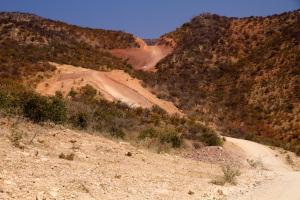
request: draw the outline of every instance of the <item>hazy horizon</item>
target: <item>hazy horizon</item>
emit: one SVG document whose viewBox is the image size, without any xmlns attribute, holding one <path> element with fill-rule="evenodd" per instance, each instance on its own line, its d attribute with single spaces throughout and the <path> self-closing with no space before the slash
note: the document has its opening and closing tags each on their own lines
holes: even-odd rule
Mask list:
<svg viewBox="0 0 300 200">
<path fill-rule="evenodd" d="M 199 2 L 192 1 L 168 0 L 163 1 L 155 0 L 148 2 L 142 2 L 137 0 L 119 1 L 118 0 L 102 1 L 90 0 L 89 3 L 83 3 L 79 0 L 73 0 L 71 4 L 69 1 L 49 0 L 40 1 L 36 0 L 29 0 L 25 1 L 19 0 L 2 0 L 0 7 L 0 12 L 21 12 L 32 13 L 47 18 L 85 27 L 115 30 L 120 30 L 128 32 L 143 38 L 157 38 L 163 34 L 171 31 L 188 21 L 193 17 L 205 12 L 231 17 L 265 16 L 295 10 L 300 8 L 300 0 L 266 0 L 262 2 L 258 0 L 250 1 L 246 3 L 235 0 L 230 0 L 219 2 L 215 0 L 211 1 L 206 0 Z"/>
</svg>

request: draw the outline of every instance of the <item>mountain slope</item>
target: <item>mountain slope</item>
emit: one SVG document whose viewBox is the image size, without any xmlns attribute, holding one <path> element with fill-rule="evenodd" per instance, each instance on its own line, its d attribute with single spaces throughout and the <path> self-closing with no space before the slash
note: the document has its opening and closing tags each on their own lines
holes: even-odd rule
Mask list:
<svg viewBox="0 0 300 200">
<path fill-rule="evenodd" d="M 139 74 L 141 78 L 154 88 L 159 96 L 171 100 L 181 108 L 203 121 L 212 122 L 222 131 L 230 135 L 246 138 L 281 146 L 300 153 L 300 98 L 299 94 L 300 76 L 300 10 L 267 17 L 229 18 L 210 14 L 206 14 L 196 17 L 176 30 L 163 36 L 176 42 L 176 47 L 173 53 L 165 58 L 156 67 L 158 72 Z"/>
<path fill-rule="evenodd" d="M 39 71 L 44 71 L 51 67 L 45 62 L 51 61 L 63 64 L 70 64 L 80 66 L 84 66 L 95 69 L 107 70 L 108 69 L 117 68 L 129 70 L 128 64 L 122 60 L 115 57 L 108 52 L 109 49 L 122 48 L 138 47 L 133 35 L 119 31 L 110 31 L 99 29 L 82 28 L 77 26 L 71 25 L 61 22 L 42 18 L 35 15 L 20 13 L 0 13 L 0 64 L 0 76 L 5 77 L 24 76 L 33 75 Z M 44 62 L 42 66 L 41 62 Z"/>
<path fill-rule="evenodd" d="M 85 28 L 73 25 L 70 25 L 66 23 L 43 18 L 32 14 L 14 12 L 10 13 L 2 12 L 0 15 L 1 30 L 0 28 L 1 38 L 1 42 L 10 39 L 26 45 L 32 44 L 33 45 L 48 45 L 52 43 L 62 43 L 66 44 L 79 43 L 83 43 L 90 46 L 102 49 L 109 49 L 134 47 L 138 46 L 133 35 L 119 31 L 113 31 L 109 30 Z"/>
</svg>

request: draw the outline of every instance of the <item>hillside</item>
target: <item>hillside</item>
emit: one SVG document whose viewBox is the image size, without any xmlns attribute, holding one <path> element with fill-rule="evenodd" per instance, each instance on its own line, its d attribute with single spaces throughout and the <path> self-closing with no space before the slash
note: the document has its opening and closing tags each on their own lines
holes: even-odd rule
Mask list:
<svg viewBox="0 0 300 200">
<path fill-rule="evenodd" d="M 113 68 L 130 69 L 127 63 L 122 60 L 115 57 L 108 52 L 108 49 L 138 47 L 133 35 L 119 31 L 111 31 L 99 29 L 84 28 L 68 24 L 39 17 L 35 15 L 22 13 L 0 13 L 0 64 L 0 76 L 3 77 L 25 76 L 32 75 L 39 71 L 47 71 L 50 67 L 46 62 L 50 61 L 65 64 L 70 64 L 78 66 L 84 66 L 95 69 L 107 70 Z"/>
<path fill-rule="evenodd" d="M 141 73 L 137 75 L 156 91 L 159 97 L 173 101 L 180 108 L 202 121 L 211 122 L 223 132 L 229 135 L 245 138 L 280 146 L 300 153 L 300 67 L 300 10 L 267 17 L 229 18 L 211 14 L 204 14 L 194 18 L 173 32 L 167 34 L 162 37 L 172 41 L 177 45 L 174 52 L 162 60 L 156 67 L 157 73 Z"/>
<path fill-rule="evenodd" d="M 156 146 L 159 152 L 171 148 L 178 148 L 182 146 L 184 141 L 189 140 L 193 144 L 200 146 L 222 145 L 223 141 L 215 131 L 187 118 L 181 118 L 182 114 L 172 103 L 159 99 L 145 88 L 143 88 L 140 81 L 131 77 L 126 71 L 133 72 L 132 67 L 121 58 L 114 57 L 109 51 L 114 48 L 136 49 L 141 44 L 146 44 L 140 39 L 136 38 L 128 33 L 82 28 L 28 14 L 16 13 L 0 13 L 2 39 L 0 43 L 0 113 L 22 117 L 37 123 L 49 121 L 76 129 L 92 130 L 102 134 L 130 141 L 145 141 L 148 146 Z M 90 69 L 85 69 L 80 66 Z"/>
</svg>

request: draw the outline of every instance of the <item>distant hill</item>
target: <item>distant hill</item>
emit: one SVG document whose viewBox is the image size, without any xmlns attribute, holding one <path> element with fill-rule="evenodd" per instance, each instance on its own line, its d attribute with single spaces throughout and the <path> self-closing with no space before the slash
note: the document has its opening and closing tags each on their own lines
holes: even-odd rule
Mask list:
<svg viewBox="0 0 300 200">
<path fill-rule="evenodd" d="M 156 44 L 158 44 L 156 43 L 160 40 L 158 39 L 143 39 L 147 45 L 152 46 Z"/>
<path fill-rule="evenodd" d="M 174 31 L 163 36 L 177 44 L 173 53 L 161 61 L 157 66 L 157 73 L 140 73 L 140 78 L 144 79 L 156 92 L 159 96 L 175 102 L 179 107 L 200 120 L 210 122 L 227 134 L 285 147 L 300 154 L 300 10 L 266 17 L 231 18 L 210 14 L 205 14 L 198 16 Z"/>
<path fill-rule="evenodd" d="M 100 69 L 104 70 L 117 67 L 122 68 L 128 68 L 127 64 L 123 61 L 111 55 L 107 50 L 117 48 L 123 48 L 138 47 L 134 35 L 118 31 L 113 31 L 98 29 L 84 28 L 68 24 L 61 22 L 43 18 L 35 15 L 22 13 L 10 13 L 2 12 L 0 15 L 0 56 L 1 60 L 0 71 L 0 76 L 13 76 L 33 74 L 39 70 L 46 70 L 49 66 L 44 66 L 37 63 L 41 61 L 51 61 L 66 64 L 80 65 L 96 69 Z M 35 70 L 25 70 L 32 64 L 36 64 Z"/>
</svg>

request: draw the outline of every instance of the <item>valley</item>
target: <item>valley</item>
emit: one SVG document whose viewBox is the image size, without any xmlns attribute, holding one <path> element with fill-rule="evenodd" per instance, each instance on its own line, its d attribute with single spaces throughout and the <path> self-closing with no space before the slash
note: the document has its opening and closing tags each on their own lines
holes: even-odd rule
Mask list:
<svg viewBox="0 0 300 200">
<path fill-rule="evenodd" d="M 139 199 L 268 200 L 299 200 L 300 176 L 300 98 L 299 94 L 300 32 L 300 11 L 296 10 L 272 16 L 237 18 L 220 16 L 208 13 L 197 16 L 174 31 L 164 34 L 158 39 L 144 40 L 132 34 L 119 31 L 85 28 L 25 13 L 11 12 L 0 12 L 0 199 L 34 199 L 38 200 L 69 199 L 93 200 L 100 199 Z"/>
</svg>

